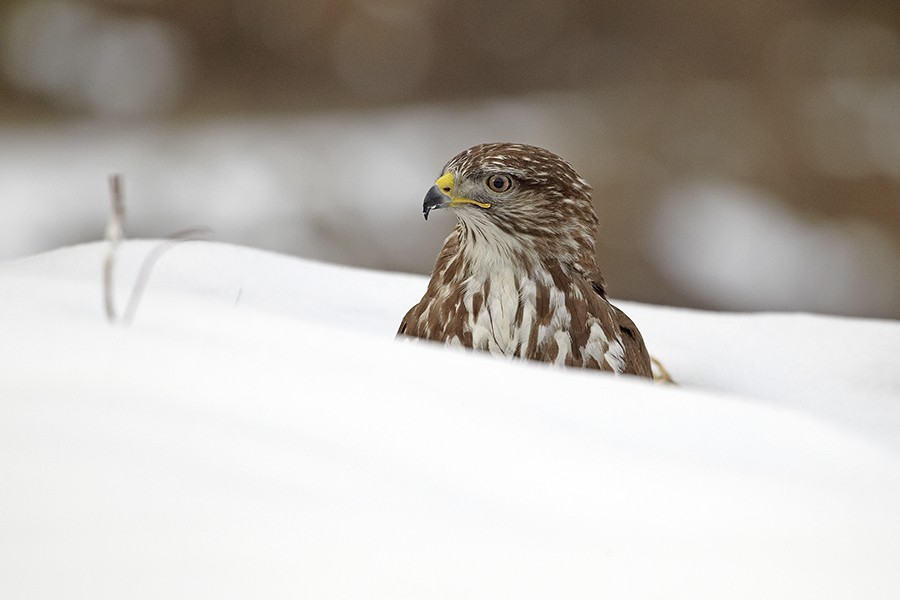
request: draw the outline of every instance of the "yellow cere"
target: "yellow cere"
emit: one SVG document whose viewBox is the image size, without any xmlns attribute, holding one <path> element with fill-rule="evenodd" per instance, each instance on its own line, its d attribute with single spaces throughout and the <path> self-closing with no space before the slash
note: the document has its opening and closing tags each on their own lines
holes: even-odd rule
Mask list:
<svg viewBox="0 0 900 600">
<path fill-rule="evenodd" d="M 466 203 L 473 204 L 485 209 L 490 208 L 491 204 L 480 202 L 466 198 L 458 197 L 453 195 L 454 181 L 454 176 L 450 173 L 446 173 L 439 178 L 435 183 L 442 192 L 451 198 L 450 206 Z"/>
<path fill-rule="evenodd" d="M 448 172 L 440 177 L 435 183 L 446 195 L 451 196 L 454 184 L 454 178 L 452 174 Z"/>
</svg>

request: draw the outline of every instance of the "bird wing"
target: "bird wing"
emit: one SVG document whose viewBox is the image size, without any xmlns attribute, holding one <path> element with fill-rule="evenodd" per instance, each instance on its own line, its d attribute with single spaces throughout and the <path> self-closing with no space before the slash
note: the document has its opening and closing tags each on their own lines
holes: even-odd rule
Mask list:
<svg viewBox="0 0 900 600">
<path fill-rule="evenodd" d="M 626 369 L 624 373 L 653 378 L 650 357 L 640 332 L 632 320 L 620 309 L 614 305 L 610 305 L 613 309 L 625 351 L 625 357 Z"/>
</svg>

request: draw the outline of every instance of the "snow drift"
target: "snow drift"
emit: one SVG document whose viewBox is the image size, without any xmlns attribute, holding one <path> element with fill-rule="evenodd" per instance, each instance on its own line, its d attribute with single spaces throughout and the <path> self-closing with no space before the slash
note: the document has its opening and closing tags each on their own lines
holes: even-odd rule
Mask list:
<svg viewBox="0 0 900 600">
<path fill-rule="evenodd" d="M 425 278 L 335 266 L 229 245 L 193 241 L 176 246 L 156 264 L 131 326 L 112 326 L 104 319 L 101 286 L 102 244 L 88 244 L 0 264 L 0 395 L 0 592 L 4 598 L 304 598 L 600 598 L 896 598 L 900 589 L 900 323 L 794 314 L 718 314 L 618 302 L 643 331 L 649 348 L 682 385 L 674 387 L 577 370 L 558 369 L 393 339 L 399 319 L 424 291 Z M 122 305 L 153 242 L 125 242 L 117 264 L 117 302 Z"/>
</svg>

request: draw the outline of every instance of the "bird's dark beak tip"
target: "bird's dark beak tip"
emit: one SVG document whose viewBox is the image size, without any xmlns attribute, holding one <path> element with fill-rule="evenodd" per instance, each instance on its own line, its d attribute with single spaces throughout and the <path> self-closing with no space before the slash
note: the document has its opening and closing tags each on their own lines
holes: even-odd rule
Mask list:
<svg viewBox="0 0 900 600">
<path fill-rule="evenodd" d="M 439 187 L 436 185 L 431 187 L 425 197 L 423 205 L 423 212 L 426 222 L 431 210 L 443 208 L 449 205 L 450 201 L 449 197 L 441 191 Z"/>
</svg>

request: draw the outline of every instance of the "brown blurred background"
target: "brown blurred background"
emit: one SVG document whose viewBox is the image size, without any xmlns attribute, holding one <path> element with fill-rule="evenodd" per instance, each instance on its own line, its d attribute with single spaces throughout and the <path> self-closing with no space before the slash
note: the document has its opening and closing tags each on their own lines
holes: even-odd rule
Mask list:
<svg viewBox="0 0 900 600">
<path fill-rule="evenodd" d="M 728 310 L 802 310 L 900 319 L 900 13 L 894 0 L 839 2 L 824 0 L 503 0 L 490 2 L 423 0 L 21 0 L 0 3 L 0 217 L 10 229 L 28 221 L 42 242 L 7 243 L 6 257 L 98 237 L 105 201 L 103 180 L 81 192 L 83 172 L 116 167 L 115 160 L 133 150 L 129 221 L 133 234 L 164 235 L 167 215 L 213 225 L 221 239 L 368 267 L 427 273 L 453 221 L 421 222 L 420 199 L 445 160 L 472 143 L 502 139 L 544 145 L 568 159 L 593 186 L 602 228 L 598 243 L 599 261 L 615 298 Z M 64 196 L 73 202 L 63 216 L 33 207 Z M 192 182 L 218 179 L 222 189 L 190 191 Z M 185 214 L 182 193 L 206 198 Z M 81 220 L 79 206 L 97 203 Z M 228 194 L 246 183 L 239 198 Z"/>
</svg>

